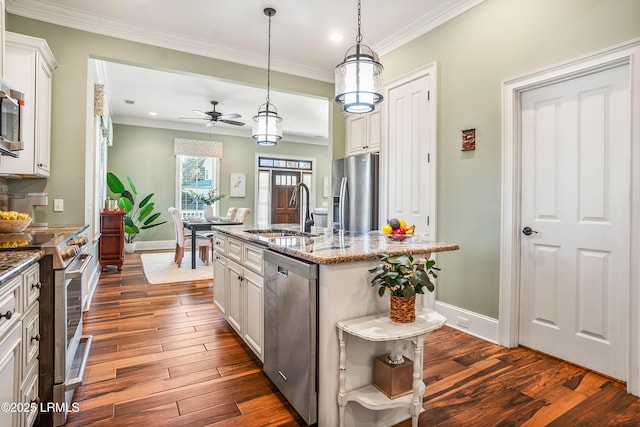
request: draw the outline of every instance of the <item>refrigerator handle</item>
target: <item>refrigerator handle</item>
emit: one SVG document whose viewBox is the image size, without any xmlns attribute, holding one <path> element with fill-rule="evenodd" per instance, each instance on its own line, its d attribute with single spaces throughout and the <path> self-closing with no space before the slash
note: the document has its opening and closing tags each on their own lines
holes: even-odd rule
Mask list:
<svg viewBox="0 0 640 427">
<path fill-rule="evenodd" d="M 342 177 L 340 187 L 339 216 L 338 221 L 339 229 L 345 229 L 346 223 L 345 225 L 346 203 L 345 197 L 346 199 L 347 181 L 347 177 Z"/>
</svg>

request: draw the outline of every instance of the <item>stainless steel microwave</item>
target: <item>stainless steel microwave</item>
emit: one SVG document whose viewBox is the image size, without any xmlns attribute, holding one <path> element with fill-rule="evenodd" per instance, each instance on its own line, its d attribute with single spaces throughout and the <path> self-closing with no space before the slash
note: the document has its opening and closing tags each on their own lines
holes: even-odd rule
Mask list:
<svg viewBox="0 0 640 427">
<path fill-rule="evenodd" d="M 23 150 L 23 144 L 20 131 L 21 127 L 21 109 L 24 104 L 22 92 L 7 88 L 0 91 L 0 154 L 7 155 L 14 157 L 19 157 L 19 150 Z"/>
</svg>

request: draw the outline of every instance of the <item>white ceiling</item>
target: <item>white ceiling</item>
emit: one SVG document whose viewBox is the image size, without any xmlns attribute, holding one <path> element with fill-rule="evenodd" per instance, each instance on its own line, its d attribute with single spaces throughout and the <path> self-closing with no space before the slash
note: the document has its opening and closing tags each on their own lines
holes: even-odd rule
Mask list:
<svg viewBox="0 0 640 427">
<path fill-rule="evenodd" d="M 87 31 L 258 67 L 266 68 L 268 19 L 263 12 L 264 7 L 274 7 L 278 12 L 272 19 L 271 69 L 329 82 L 333 81 L 333 68 L 341 62 L 347 49 L 354 44 L 357 31 L 357 0 L 302 1 L 298 0 L 111 0 L 7 0 L 6 8 L 9 13 Z M 211 111 L 210 100 L 220 101 L 217 110 L 224 113 L 239 113 L 247 124 L 241 128 L 217 123 L 215 133 L 250 134 L 251 119 L 265 99 L 265 90 L 204 77 L 143 69 L 121 64 L 105 63 L 103 69 L 108 80 L 114 122 L 126 123 L 145 122 L 149 125 L 202 131 L 205 121 L 180 120 L 176 117 L 196 117 L 190 110 Z M 362 28 L 363 42 L 382 55 L 415 38 L 478 4 L 484 0 L 362 0 Z M 328 125 L 327 101 L 272 91 L 271 99 L 282 117 L 285 136 L 307 142 L 326 142 Z M 339 42 L 331 42 L 328 37 L 335 32 L 341 33 L 344 38 Z M 151 110 L 159 113 L 154 119 L 147 115 Z M 124 103 L 124 99 L 135 100 L 134 106 Z"/>
</svg>

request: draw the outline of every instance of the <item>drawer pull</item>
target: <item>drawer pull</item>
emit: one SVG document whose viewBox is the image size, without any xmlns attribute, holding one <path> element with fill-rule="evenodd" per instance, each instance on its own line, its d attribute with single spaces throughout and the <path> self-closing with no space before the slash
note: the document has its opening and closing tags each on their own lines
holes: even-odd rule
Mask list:
<svg viewBox="0 0 640 427">
<path fill-rule="evenodd" d="M 6 318 L 8 321 L 12 316 L 13 314 L 14 313 L 9 310 L 4 314 L 2 314 L 1 313 L 0 318 Z"/>
<path fill-rule="evenodd" d="M 32 289 L 34 288 L 41 289 L 42 287 L 42 283 L 40 282 L 36 282 L 38 283 L 35 283 L 31 285 Z"/>
<path fill-rule="evenodd" d="M 41 340 L 41 336 L 39 333 L 35 335 L 36 336 L 31 337 L 31 341 L 35 341 L 34 340 L 38 342 Z"/>
<path fill-rule="evenodd" d="M 40 396 L 36 396 L 33 400 L 30 401 L 31 404 L 35 404 L 34 403 L 39 406 L 41 401 L 42 400 L 38 397 Z"/>
</svg>

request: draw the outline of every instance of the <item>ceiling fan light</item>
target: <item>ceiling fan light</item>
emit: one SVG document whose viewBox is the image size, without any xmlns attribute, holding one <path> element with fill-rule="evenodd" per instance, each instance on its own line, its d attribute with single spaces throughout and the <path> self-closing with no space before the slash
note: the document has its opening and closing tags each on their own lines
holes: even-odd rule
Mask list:
<svg viewBox="0 0 640 427">
<path fill-rule="evenodd" d="M 276 107 L 272 104 L 266 103 L 261 105 L 257 115 L 253 117 L 253 129 L 252 136 L 258 145 L 267 146 L 271 146 L 276 145 L 278 140 L 282 139 L 282 118 L 278 116 Z"/>
<path fill-rule="evenodd" d="M 344 111 L 351 113 L 365 113 L 373 111 L 378 103 L 383 100 L 382 91 L 382 76 L 383 66 L 378 60 L 377 54 L 367 46 L 359 43 L 350 48 L 345 55 L 344 61 L 335 68 L 335 101 L 344 106 Z"/>
</svg>

